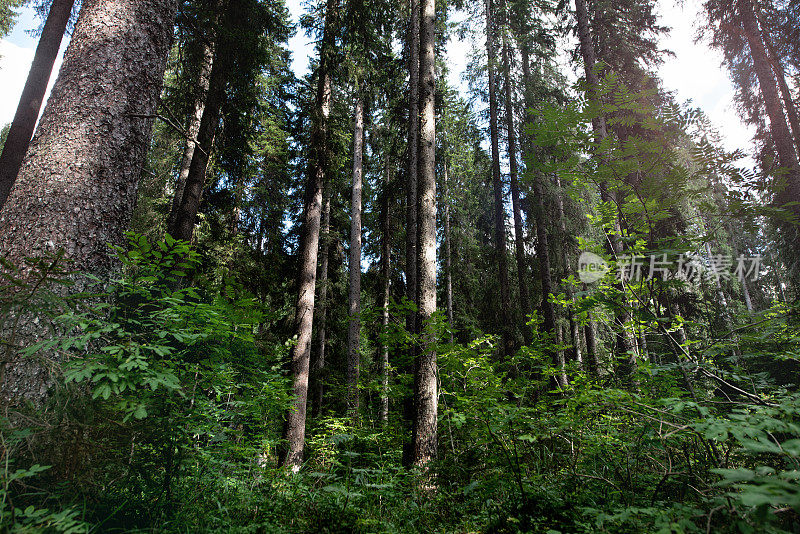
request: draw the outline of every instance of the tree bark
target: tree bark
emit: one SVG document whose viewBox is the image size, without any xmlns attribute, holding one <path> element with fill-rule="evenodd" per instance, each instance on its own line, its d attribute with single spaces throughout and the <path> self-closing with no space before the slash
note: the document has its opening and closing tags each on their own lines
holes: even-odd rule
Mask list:
<svg viewBox="0 0 800 534">
<path fill-rule="evenodd" d="M 331 190 L 331 183 L 325 183 L 324 192 L 322 223 L 321 250 L 320 270 L 318 288 L 319 292 L 317 318 L 318 326 L 317 353 L 313 361 L 311 378 L 312 382 L 312 417 L 317 417 L 321 412 L 324 389 L 325 360 L 327 336 L 326 328 L 327 310 L 327 298 L 329 270 L 330 240 Z"/>
<path fill-rule="evenodd" d="M 326 180 L 328 143 L 327 126 L 331 104 L 331 80 L 329 71 L 335 38 L 334 27 L 339 0 L 327 0 L 323 36 L 320 48 L 320 59 L 317 75 L 317 87 L 311 139 L 312 160 L 306 185 L 299 259 L 298 296 L 295 314 L 296 343 L 291 352 L 292 392 L 294 399 L 288 411 L 284 435 L 288 448 L 283 455 L 282 464 L 298 471 L 303 460 L 311 341 L 314 307 L 316 275 L 322 205 L 322 190 Z"/>
<path fill-rule="evenodd" d="M 781 207 L 788 203 L 800 201 L 800 165 L 789 128 L 786 121 L 773 74 L 761 34 L 752 0 L 741 0 L 739 4 L 744 33 L 749 45 L 754 67 L 765 106 L 770 122 L 771 135 L 777 152 L 779 165 L 786 172 L 785 179 L 785 187 L 776 193 L 776 204 Z M 800 216 L 800 206 L 789 206 L 789 211 L 796 216 Z"/>
<path fill-rule="evenodd" d="M 110 2 L 99 0 L 85 0 L 60 72 L 22 166 L 15 186 L 0 214 L 0 257 L 21 266 L 25 257 L 36 256 L 61 249 L 73 269 L 105 279 L 117 268 L 108 244 L 123 245 L 149 143 L 152 125 L 172 37 L 177 0 L 133 0 Z M 33 360 L 22 361 L 18 356 L 7 364 L 2 393 L 13 399 L 27 398 L 36 402 L 44 399 L 49 382 L 46 367 Z M 51 335 L 46 327 L 32 320 L 27 326 L 37 342 Z"/>
<path fill-rule="evenodd" d="M 0 156 L 0 211 L 7 199 L 18 175 L 34 131 L 52 71 L 75 0 L 54 0 L 50 8 L 16 112 Z"/>
<path fill-rule="evenodd" d="M 384 427 L 388 424 L 389 404 L 389 350 L 387 341 L 385 337 L 388 333 L 390 315 L 389 310 L 391 282 L 391 250 L 390 219 L 390 186 L 391 182 L 390 169 L 390 155 L 387 149 L 384 176 L 384 181 L 381 202 L 381 255 L 382 301 L 381 305 L 382 311 L 382 333 L 380 355 L 380 374 L 381 386 L 379 420 Z"/>
<path fill-rule="evenodd" d="M 486 21 L 488 69 L 492 171 L 492 179 L 494 195 L 495 251 L 498 268 L 498 278 L 500 286 L 500 314 L 502 337 L 502 355 L 504 359 L 510 356 L 513 349 L 513 341 L 510 330 L 511 322 L 510 311 L 511 307 L 510 298 L 505 221 L 504 196 L 500 169 L 497 90 L 495 68 L 496 49 L 495 44 L 495 30 L 493 18 L 493 0 L 486 0 Z"/>
<path fill-rule="evenodd" d="M 196 84 L 198 92 L 187 133 L 190 135 L 186 140 L 173 196 L 170 212 L 167 221 L 167 228 L 173 227 L 182 203 L 186 183 L 188 179 L 200 129 L 209 92 L 210 80 L 214 57 L 214 48 L 213 43 L 203 41 L 201 63 Z"/>
<path fill-rule="evenodd" d="M 437 455 L 438 378 L 437 357 L 435 349 L 435 332 L 429 320 L 436 310 L 436 197 L 435 160 L 435 0 L 420 0 L 419 93 L 420 130 L 419 139 L 418 202 L 418 294 L 419 323 L 425 330 L 416 363 L 415 384 L 415 415 L 412 433 L 413 445 L 413 464 L 424 469 Z"/>
<path fill-rule="evenodd" d="M 358 418 L 359 399 L 360 353 L 361 267 L 362 227 L 361 217 L 362 211 L 363 151 L 364 127 L 364 108 L 363 99 L 359 96 L 356 101 L 354 115 L 352 192 L 351 197 L 351 223 L 349 273 L 349 294 L 348 315 L 349 319 L 348 336 L 347 375 L 347 404 L 348 412 L 354 420 Z"/>
</svg>

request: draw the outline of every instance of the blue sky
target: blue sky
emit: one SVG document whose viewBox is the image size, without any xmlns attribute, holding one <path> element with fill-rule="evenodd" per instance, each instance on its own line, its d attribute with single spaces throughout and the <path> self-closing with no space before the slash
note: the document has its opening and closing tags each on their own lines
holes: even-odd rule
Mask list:
<svg viewBox="0 0 800 534">
<path fill-rule="evenodd" d="M 721 134 L 726 148 L 751 150 L 753 130 L 740 122 L 733 106 L 733 88 L 721 63 L 721 56 L 702 43 L 695 43 L 696 25 L 699 15 L 701 0 L 659 0 L 659 10 L 664 24 L 672 28 L 671 35 L 662 42 L 662 47 L 674 51 L 675 57 L 668 58 L 660 70 L 666 88 L 676 91 L 679 100 L 689 100 L 706 112 Z M 0 96 L 0 125 L 11 121 L 32 59 L 37 40 L 27 33 L 39 25 L 30 7 L 21 11 L 18 23 L 8 37 L 0 41 Z M 462 87 L 461 76 L 466 65 L 469 51 L 483 43 L 450 40 L 447 49 L 451 85 Z M 310 55 L 314 53 L 314 44 L 299 28 L 289 44 L 293 54 L 293 68 L 299 76 L 307 71 Z M 293 21 L 297 22 L 304 9 L 304 0 L 286 0 Z"/>
</svg>

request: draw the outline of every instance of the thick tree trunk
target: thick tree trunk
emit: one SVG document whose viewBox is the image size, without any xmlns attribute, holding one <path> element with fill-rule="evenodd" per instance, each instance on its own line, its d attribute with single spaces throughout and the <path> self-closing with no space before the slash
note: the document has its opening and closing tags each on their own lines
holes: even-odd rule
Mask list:
<svg viewBox="0 0 800 534">
<path fill-rule="evenodd" d="M 495 42 L 495 25 L 493 19 L 493 0 L 487 0 L 486 7 L 486 21 L 489 95 L 492 172 L 492 178 L 494 197 L 495 252 L 498 268 L 498 278 L 500 286 L 500 327 L 502 331 L 502 358 L 508 358 L 513 350 L 513 341 L 510 329 L 512 323 L 510 312 L 511 307 L 510 298 L 505 221 L 506 215 L 504 206 L 503 191 L 500 168 L 497 90 L 495 68 L 496 49 Z"/>
<path fill-rule="evenodd" d="M 361 223 L 362 207 L 363 150 L 364 130 L 364 106 L 362 98 L 358 97 L 355 106 L 354 118 L 352 187 L 351 200 L 351 224 L 349 270 L 349 294 L 348 315 L 349 319 L 347 365 L 347 410 L 353 419 L 357 419 L 359 407 L 360 345 L 361 273 L 362 221 Z"/>
<path fill-rule="evenodd" d="M 188 179 L 200 129 L 208 96 L 214 56 L 214 48 L 213 43 L 203 42 L 201 63 L 196 83 L 197 95 L 187 132 L 189 136 L 186 140 L 175 186 L 171 208 L 167 221 L 167 228 L 173 228 L 179 211 L 181 207 L 186 183 Z"/>
<path fill-rule="evenodd" d="M 435 0 L 420 0 L 419 90 L 420 102 L 419 109 L 420 117 L 418 189 L 418 291 L 419 324 L 425 330 L 416 363 L 415 384 L 415 415 L 412 435 L 413 443 L 413 464 L 424 469 L 437 453 L 438 378 L 437 357 L 435 349 L 435 334 L 429 320 L 436 310 L 436 197 L 435 160 Z"/>
<path fill-rule="evenodd" d="M 170 217 L 172 223 L 168 228 L 168 232 L 173 238 L 188 241 L 192 240 L 195 225 L 202 197 L 208 165 L 220 119 L 220 115 L 225 96 L 225 89 L 228 68 L 223 58 L 216 54 L 211 70 L 208 93 L 197 135 L 197 141 L 200 146 L 200 150 L 194 150 L 184 184 L 181 198 L 176 211 Z"/>
<path fill-rule="evenodd" d="M 448 163 L 446 157 L 443 162 L 443 183 L 444 189 L 443 193 L 444 209 L 444 234 L 445 256 L 445 271 L 446 281 L 445 285 L 448 323 L 450 330 L 450 343 L 454 342 L 453 330 L 454 328 L 453 303 L 452 276 L 451 239 L 450 210 Z"/>
<path fill-rule="evenodd" d="M 50 8 L 16 112 L 0 156 L 0 208 L 1 210 L 10 193 L 19 172 L 32 137 L 51 74 L 75 0 L 54 0 Z"/>
<path fill-rule="evenodd" d="M 749 45 L 754 67 L 765 106 L 770 122 L 770 128 L 772 137 L 778 156 L 779 165 L 787 173 L 780 179 L 785 180 L 785 187 L 776 194 L 776 205 L 783 206 L 791 202 L 800 202 L 800 165 L 794 145 L 792 136 L 787 125 L 776 84 L 758 23 L 752 0 L 742 0 L 739 4 L 744 33 Z M 800 216 L 800 206 L 795 205 L 788 208 L 795 216 Z"/>
<path fill-rule="evenodd" d="M 136 199 L 137 187 L 149 144 L 151 129 L 172 37 L 177 0 L 137 0 L 119 1 L 85 0 L 60 72 L 22 166 L 15 186 L 0 214 L 0 257 L 22 266 L 24 258 L 62 249 L 75 270 L 106 278 L 116 267 L 107 244 L 122 245 Z M 44 398 L 48 383 L 46 367 L 31 360 L 21 361 L 16 357 L 6 365 L 3 394 L 14 399 L 25 397 L 37 402 Z M 46 327 L 32 321 L 28 326 L 37 341 L 49 335 Z"/>
<path fill-rule="evenodd" d="M 510 184 L 515 233 L 515 253 L 517 266 L 520 297 L 520 304 L 523 318 L 527 322 L 526 318 L 532 311 L 529 292 L 527 263 L 525 258 L 524 229 L 522 221 L 517 155 L 517 142 L 514 115 L 513 94 L 511 80 L 511 58 L 510 49 L 506 32 L 502 32 L 502 64 L 504 76 L 505 113 L 510 171 Z M 508 16 L 505 0 L 501 0 L 501 8 L 504 14 L 504 19 L 506 26 L 510 23 Z M 531 334 L 527 328 L 522 328 L 526 344 L 531 342 Z"/>
<path fill-rule="evenodd" d="M 338 0 L 327 0 L 323 37 L 320 49 L 320 61 L 317 74 L 317 85 L 311 146 L 312 161 L 306 186 L 299 259 L 298 296 L 295 313 L 296 343 L 291 352 L 292 388 L 293 402 L 288 411 L 284 435 L 288 448 L 282 459 L 282 464 L 298 471 L 303 460 L 311 341 L 313 319 L 317 262 L 322 204 L 322 191 L 326 180 L 327 160 L 327 126 L 331 105 L 331 80 L 329 70 L 334 43 L 334 23 L 338 6 Z"/>
<path fill-rule="evenodd" d="M 321 253 L 319 281 L 317 285 L 319 291 L 317 313 L 318 335 L 316 356 L 313 360 L 311 377 L 312 385 L 312 416 L 317 417 L 321 412 L 324 389 L 324 380 L 327 334 L 326 328 L 327 310 L 327 298 L 329 270 L 330 242 L 331 189 L 331 183 L 326 183 L 324 187 L 323 213 L 322 218 Z"/>
<path fill-rule="evenodd" d="M 390 185 L 391 181 L 390 170 L 390 156 L 387 150 L 384 174 L 384 181 L 381 202 L 381 261 L 382 295 L 382 334 L 380 354 L 380 376 L 381 384 L 379 420 L 384 427 L 388 424 L 389 402 L 389 350 L 386 338 L 388 331 L 390 315 L 389 310 L 391 282 L 391 247 L 390 222 Z"/>
</svg>

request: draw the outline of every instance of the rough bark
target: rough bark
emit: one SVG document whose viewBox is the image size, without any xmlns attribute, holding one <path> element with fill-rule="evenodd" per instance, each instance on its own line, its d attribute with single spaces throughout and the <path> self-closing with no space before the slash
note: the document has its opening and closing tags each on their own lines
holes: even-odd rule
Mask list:
<svg viewBox="0 0 800 534">
<path fill-rule="evenodd" d="M 303 460 L 311 342 L 314 308 L 316 273 L 322 205 L 322 192 L 326 179 L 327 155 L 327 126 L 331 104 L 331 80 L 329 71 L 334 43 L 334 27 L 336 14 L 338 10 L 338 0 L 327 0 L 323 37 L 320 48 L 320 59 L 317 75 L 317 85 L 311 140 L 312 159 L 306 184 L 299 257 L 298 296 L 295 313 L 296 343 L 291 352 L 292 394 L 294 399 L 287 414 L 284 436 L 288 446 L 282 459 L 283 465 L 298 470 Z"/>
<path fill-rule="evenodd" d="M 390 201 L 389 194 L 391 181 L 390 170 L 390 157 L 387 151 L 384 173 L 384 181 L 381 199 L 381 267 L 382 289 L 382 330 L 383 336 L 387 335 L 390 316 L 389 310 L 391 283 L 391 250 L 390 219 Z M 386 339 L 382 337 L 380 352 L 380 367 L 379 371 L 381 384 L 379 420 L 383 426 L 388 425 L 389 401 L 389 349 Z"/>
<path fill-rule="evenodd" d="M 38 43 L 27 79 L 12 123 L 0 156 L 0 210 L 3 207 L 15 182 L 32 137 L 55 61 L 74 5 L 74 0 L 54 0 L 51 6 Z"/>
<path fill-rule="evenodd" d="M 364 147 L 364 106 L 362 98 L 358 97 L 355 105 L 354 118 L 353 155 L 352 189 L 351 194 L 351 224 L 349 270 L 349 290 L 348 313 L 349 320 L 348 335 L 347 370 L 347 405 L 348 411 L 353 418 L 357 418 L 359 407 L 360 345 L 361 273 L 362 223 L 361 219 L 362 211 L 363 153 Z"/>
<path fill-rule="evenodd" d="M 419 93 L 420 130 L 419 137 L 418 202 L 418 295 L 419 323 L 425 330 L 416 363 L 415 384 L 415 415 L 412 433 L 413 445 L 413 464 L 424 469 L 437 453 L 438 379 L 437 356 L 435 350 L 435 334 L 430 324 L 430 318 L 436 310 L 436 191 L 435 168 L 435 111 L 434 107 L 435 85 L 435 0 L 420 0 Z"/>
<path fill-rule="evenodd" d="M 318 335 L 316 356 L 313 360 L 311 377 L 312 385 L 312 416 L 317 417 L 321 411 L 324 389 L 325 358 L 326 354 L 327 333 L 326 329 L 327 323 L 327 298 L 329 270 L 330 242 L 331 189 L 331 183 L 326 183 L 324 187 L 321 244 L 321 256 L 319 272 L 319 281 L 317 285 L 319 290 L 317 312 Z"/>
<path fill-rule="evenodd" d="M 168 228 L 168 232 L 173 238 L 188 241 L 192 240 L 195 225 L 201 202 L 209 161 L 220 120 L 220 115 L 225 96 L 226 79 L 228 75 L 228 67 L 224 57 L 216 53 L 211 70 L 208 93 L 197 135 L 197 140 L 202 150 L 193 150 L 192 156 L 180 200 L 174 214 L 170 216 L 172 223 Z"/>
<path fill-rule="evenodd" d="M 110 2 L 99 0 L 85 0 L 60 72 L 19 173 L 17 181 L 0 215 L 0 256 L 20 266 L 24 258 L 62 249 L 75 270 L 88 272 L 104 280 L 116 267 L 107 244 L 122 245 L 136 199 L 137 188 L 149 144 L 153 117 L 161 88 L 177 5 L 176 0 L 134 0 Z M 44 399 L 48 381 L 45 367 L 33 361 L 21 361 L 16 357 L 7 365 L 3 393 L 12 398 L 27 397 L 35 402 Z M 47 328 L 34 324 L 27 325 L 37 340 L 47 336 Z"/>
<path fill-rule="evenodd" d="M 752 2 L 752 0 L 743 0 L 739 3 L 743 30 L 750 49 L 754 68 L 769 119 L 771 135 L 777 152 L 779 165 L 786 173 L 780 179 L 786 183 L 776 195 L 776 205 L 783 206 L 790 202 L 800 202 L 800 166 L 792 137 L 787 124 L 775 81 Z M 800 206 L 790 206 L 788 210 L 796 216 L 800 215 Z"/>
<path fill-rule="evenodd" d="M 495 251 L 500 289 L 500 317 L 502 333 L 502 357 L 507 358 L 513 350 L 513 341 L 510 330 L 511 321 L 510 312 L 511 307 L 510 298 L 505 221 L 505 214 L 500 165 L 498 121 L 498 110 L 495 60 L 496 56 L 495 36 L 496 31 L 493 16 L 493 0 L 486 0 L 486 21 L 489 95 L 492 172 L 492 179 L 494 199 L 494 217 Z"/>
<path fill-rule="evenodd" d="M 527 317 L 532 311 L 529 291 L 527 262 L 525 256 L 524 229 L 522 220 L 517 155 L 517 141 L 514 116 L 513 94 L 511 80 L 511 59 L 510 48 L 505 30 L 502 34 L 502 65 L 504 76 L 505 118 L 507 133 L 507 139 L 512 207 L 515 232 L 515 254 L 517 266 L 520 297 L 520 305 L 523 318 Z M 503 11 L 505 24 L 509 24 L 507 9 L 505 0 L 500 0 L 500 6 Z M 527 327 L 523 331 L 526 344 L 531 342 L 531 334 Z"/>
<path fill-rule="evenodd" d="M 564 208 L 564 195 L 560 178 L 557 173 L 555 176 L 555 183 L 557 191 L 556 200 L 559 224 L 562 242 L 561 248 L 563 269 L 564 269 L 565 278 L 569 276 L 570 265 L 567 245 L 570 241 L 567 234 L 566 219 Z M 567 310 L 571 341 L 573 347 L 572 353 L 574 360 L 581 367 L 583 363 L 583 357 L 580 344 L 580 330 L 572 309 Z M 573 288 L 570 283 L 565 283 L 565 291 L 567 298 L 570 302 L 575 303 L 576 301 Z"/>
<path fill-rule="evenodd" d="M 188 136 L 185 142 L 184 149 L 176 181 L 170 213 L 167 220 L 167 228 L 173 227 L 182 202 L 186 183 L 188 179 L 193 158 L 209 91 L 210 81 L 214 55 L 214 48 L 213 43 L 203 41 L 202 46 L 202 57 L 196 85 L 198 91 L 187 132 Z"/>
</svg>

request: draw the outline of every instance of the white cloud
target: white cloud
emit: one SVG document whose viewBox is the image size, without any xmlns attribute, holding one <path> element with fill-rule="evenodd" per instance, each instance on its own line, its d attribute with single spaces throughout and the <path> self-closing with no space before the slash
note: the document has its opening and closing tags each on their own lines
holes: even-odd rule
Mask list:
<svg viewBox="0 0 800 534">
<path fill-rule="evenodd" d="M 34 49 L 19 46 L 3 38 L 0 42 L 0 77 L 5 81 L 0 86 L 0 126 L 10 123 L 13 119 L 23 90 L 34 55 Z M 45 101 L 40 110 L 40 115 L 43 110 L 62 63 L 64 51 L 68 40 L 65 39 L 54 65 L 45 95 Z"/>
<path fill-rule="evenodd" d="M 34 54 L 33 49 L 22 48 L 3 39 L 0 43 L 0 78 L 4 79 L 0 87 L 0 126 L 12 122 Z"/>
<path fill-rule="evenodd" d="M 678 101 L 691 100 L 693 105 L 702 109 L 720 133 L 724 147 L 730 150 L 740 149 L 750 152 L 754 132 L 753 128 L 741 122 L 734 105 L 734 89 L 726 70 L 722 65 L 722 56 L 720 52 L 712 49 L 704 42 L 694 43 L 698 26 L 702 19 L 701 14 L 702 5 L 700 0 L 687 0 L 680 5 L 674 0 L 660 0 L 659 6 L 663 24 L 672 28 L 670 35 L 661 42 L 661 46 L 675 53 L 675 57 L 667 57 L 659 72 L 665 88 L 676 91 Z"/>
</svg>

